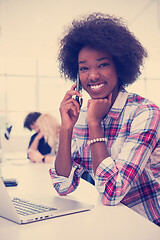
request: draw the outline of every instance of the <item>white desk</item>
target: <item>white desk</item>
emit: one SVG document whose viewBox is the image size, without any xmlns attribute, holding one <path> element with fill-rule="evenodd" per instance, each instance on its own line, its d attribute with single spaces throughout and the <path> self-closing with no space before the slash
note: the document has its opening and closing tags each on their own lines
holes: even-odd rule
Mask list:
<svg viewBox="0 0 160 240">
<path fill-rule="evenodd" d="M 120 205 L 111 207 L 102 205 L 99 200 L 97 190 L 91 185 L 83 180 L 81 180 L 81 184 L 76 191 L 67 197 L 70 198 L 80 200 L 86 202 L 92 203 L 96 206 L 93 210 L 86 212 L 55 218 L 33 223 L 23 225 L 19 225 L 13 222 L 7 220 L 0 217 L 0 240 L 24 240 L 35 239 L 42 240 L 40 239 L 48 240 L 53 239 L 60 240 L 65 239 L 70 240 L 74 239 L 78 240 L 105 239 L 112 240 L 116 239 L 121 240 L 160 240 L 160 228 L 135 212 L 121 204 Z M 48 170 L 51 166 L 47 164 L 34 164 L 23 160 L 21 164 L 19 159 L 18 161 L 10 161 L 9 164 L 4 164 L 2 167 L 2 172 L 4 177 L 15 177 L 18 179 L 19 183 L 17 187 L 7 188 L 10 194 L 22 195 L 26 194 L 57 195 L 56 191 L 53 189 Z"/>
</svg>

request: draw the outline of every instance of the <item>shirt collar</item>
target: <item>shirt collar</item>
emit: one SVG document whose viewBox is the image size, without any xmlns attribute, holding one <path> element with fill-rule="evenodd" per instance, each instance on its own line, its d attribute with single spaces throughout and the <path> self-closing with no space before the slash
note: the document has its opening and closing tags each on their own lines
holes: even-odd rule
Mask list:
<svg viewBox="0 0 160 240">
<path fill-rule="evenodd" d="M 117 97 L 112 107 L 107 115 L 108 116 L 109 116 L 115 119 L 118 119 L 122 111 L 127 100 L 128 94 L 128 92 L 122 87 L 121 87 Z"/>
</svg>

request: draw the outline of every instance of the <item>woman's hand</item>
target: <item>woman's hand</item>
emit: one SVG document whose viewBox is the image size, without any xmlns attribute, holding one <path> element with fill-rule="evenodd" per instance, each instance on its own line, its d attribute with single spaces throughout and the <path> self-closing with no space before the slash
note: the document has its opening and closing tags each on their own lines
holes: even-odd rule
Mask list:
<svg viewBox="0 0 160 240">
<path fill-rule="evenodd" d="M 56 157 L 55 155 L 53 156 L 49 154 L 45 156 L 45 163 L 50 163 L 54 161 Z"/>
<path fill-rule="evenodd" d="M 59 145 L 58 150 L 55 161 L 55 165 L 56 171 L 58 175 L 68 177 L 70 174 L 72 168 L 71 151 L 71 144 L 72 134 L 73 128 L 78 119 L 80 111 L 80 106 L 78 102 L 72 96 L 76 95 L 80 97 L 82 96 L 79 92 L 75 90 L 76 86 L 76 84 L 74 84 L 71 88 L 65 95 L 63 100 L 61 103 L 60 107 L 61 121 L 62 121 L 61 128 L 59 134 Z"/>
<path fill-rule="evenodd" d="M 75 95 L 82 97 L 82 96 L 79 92 L 75 90 L 76 86 L 76 84 L 74 84 L 69 91 L 68 90 L 64 97 L 64 98 L 61 103 L 60 107 L 60 111 L 62 122 L 62 124 L 63 128 L 68 129 L 73 129 L 74 126 L 78 119 L 80 111 L 80 107 L 78 103 L 73 97 Z"/>
<path fill-rule="evenodd" d="M 87 120 L 88 124 L 100 124 L 102 120 L 107 114 L 109 111 L 111 107 L 112 101 L 112 93 L 110 93 L 108 97 L 109 98 L 101 99 L 92 99 L 88 100 L 88 103 L 87 108 L 88 106 Z"/>
<path fill-rule="evenodd" d="M 33 150 L 29 150 L 28 152 L 28 156 L 31 161 L 34 162 L 42 162 L 42 160 L 44 156 L 38 151 Z"/>
</svg>

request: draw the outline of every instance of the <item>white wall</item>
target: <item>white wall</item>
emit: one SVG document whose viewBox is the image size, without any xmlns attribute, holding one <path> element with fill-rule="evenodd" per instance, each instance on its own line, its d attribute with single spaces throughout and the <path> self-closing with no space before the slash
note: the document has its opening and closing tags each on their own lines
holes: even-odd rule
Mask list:
<svg viewBox="0 0 160 240">
<path fill-rule="evenodd" d="M 57 60 L 58 40 L 62 33 L 65 25 L 69 23 L 75 17 L 82 14 L 95 11 L 99 11 L 125 18 L 130 30 L 134 32 L 137 37 L 147 49 L 149 53 L 149 57 L 146 62 L 142 78 L 132 86 L 127 89 L 134 91 L 152 100 L 160 106 L 159 90 L 160 88 L 160 73 L 159 69 L 160 63 L 160 0 L 136 0 L 132 1 L 124 0 L 83 0 L 79 1 L 73 0 L 0 0 L 0 95 L 0 116 L 13 124 L 13 130 L 11 134 L 10 144 L 5 143 L 5 148 L 13 151 L 16 149 L 25 150 L 31 132 L 23 129 L 23 124 L 24 118 L 29 111 L 34 111 L 51 112 L 59 118 L 59 104 L 64 95 L 65 91 L 72 85 L 59 77 Z"/>
</svg>

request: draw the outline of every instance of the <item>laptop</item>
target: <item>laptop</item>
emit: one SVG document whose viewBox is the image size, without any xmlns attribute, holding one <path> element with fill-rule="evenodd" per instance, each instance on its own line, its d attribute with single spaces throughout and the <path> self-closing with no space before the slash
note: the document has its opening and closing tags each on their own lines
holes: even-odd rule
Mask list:
<svg viewBox="0 0 160 240">
<path fill-rule="evenodd" d="M 47 219 L 71 214 L 81 212 L 87 211 L 91 210 L 94 206 L 90 204 L 84 203 L 77 201 L 65 198 L 65 197 L 52 196 L 42 197 L 33 200 L 33 197 L 27 196 L 30 197 L 26 200 L 27 199 L 22 199 L 18 197 L 15 197 L 12 199 L 7 190 L 1 177 L 0 178 L 0 216 L 7 219 L 17 223 L 22 224 L 34 222 Z"/>
</svg>

